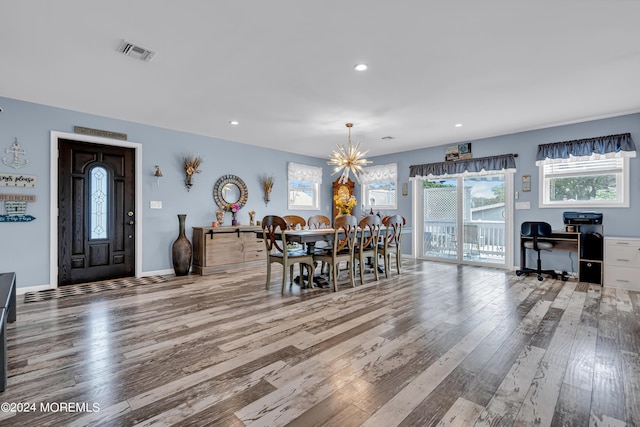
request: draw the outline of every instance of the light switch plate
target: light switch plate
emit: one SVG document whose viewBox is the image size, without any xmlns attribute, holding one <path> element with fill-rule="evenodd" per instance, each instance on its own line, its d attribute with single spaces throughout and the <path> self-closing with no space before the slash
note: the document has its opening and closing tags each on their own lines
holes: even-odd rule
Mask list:
<svg viewBox="0 0 640 427">
<path fill-rule="evenodd" d="M 162 209 L 162 201 L 150 201 L 150 209 Z"/>
</svg>

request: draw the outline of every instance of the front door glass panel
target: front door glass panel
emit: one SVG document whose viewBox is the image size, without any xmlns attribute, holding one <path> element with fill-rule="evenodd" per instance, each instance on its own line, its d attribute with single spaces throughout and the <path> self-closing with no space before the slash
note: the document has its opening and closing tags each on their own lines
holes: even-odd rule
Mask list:
<svg viewBox="0 0 640 427">
<path fill-rule="evenodd" d="M 108 235 L 108 190 L 107 186 L 108 180 L 108 173 L 105 168 L 98 166 L 91 169 L 90 174 L 90 233 L 91 239 L 105 239 Z"/>
</svg>

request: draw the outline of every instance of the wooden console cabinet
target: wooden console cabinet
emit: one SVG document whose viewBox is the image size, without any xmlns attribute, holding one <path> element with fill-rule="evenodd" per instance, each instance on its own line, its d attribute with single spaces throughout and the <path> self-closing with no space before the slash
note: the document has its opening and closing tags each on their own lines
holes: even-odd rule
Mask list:
<svg viewBox="0 0 640 427">
<path fill-rule="evenodd" d="M 222 226 L 220 227 L 193 227 L 193 257 L 192 272 L 195 274 L 208 275 L 213 273 L 222 266 L 226 266 L 248 262 L 266 260 L 266 249 L 263 239 L 256 238 L 256 232 L 262 229 L 257 226 Z"/>
</svg>

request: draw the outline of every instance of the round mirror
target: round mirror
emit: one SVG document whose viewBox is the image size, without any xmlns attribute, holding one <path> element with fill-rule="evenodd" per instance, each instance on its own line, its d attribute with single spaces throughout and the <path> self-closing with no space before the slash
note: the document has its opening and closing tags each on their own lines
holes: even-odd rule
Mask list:
<svg viewBox="0 0 640 427">
<path fill-rule="evenodd" d="M 214 199 L 219 208 L 226 210 L 229 210 L 229 205 L 236 204 L 242 206 L 246 204 L 248 196 L 248 190 L 243 180 L 234 175 L 224 175 L 217 180 L 214 186 L 213 193 Z"/>
<path fill-rule="evenodd" d="M 222 197 L 227 204 L 236 204 L 240 198 L 241 195 L 239 187 L 233 183 L 226 183 L 222 188 Z"/>
</svg>

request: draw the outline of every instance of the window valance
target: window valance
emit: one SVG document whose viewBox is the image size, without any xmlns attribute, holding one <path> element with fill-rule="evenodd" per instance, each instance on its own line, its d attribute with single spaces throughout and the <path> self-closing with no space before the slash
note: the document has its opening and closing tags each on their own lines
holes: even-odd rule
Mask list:
<svg viewBox="0 0 640 427">
<path fill-rule="evenodd" d="M 480 173 L 502 171 L 516 172 L 515 158 L 518 154 L 506 154 L 504 155 L 492 156 L 480 158 L 443 162 L 414 165 L 410 166 L 410 178 L 421 177 L 428 178 L 446 176 L 455 176 L 466 175 L 470 173 Z"/>
<path fill-rule="evenodd" d="M 603 136 L 592 138 L 560 142 L 539 145 L 536 160 L 536 165 L 551 163 L 564 162 L 568 159 L 573 158 L 577 160 L 584 160 L 608 158 L 629 157 L 636 157 L 636 151 L 635 145 L 629 133 L 615 135 Z"/>
<path fill-rule="evenodd" d="M 360 180 L 362 184 L 368 184 L 373 182 L 388 181 L 397 179 L 397 163 L 392 163 L 394 164 L 379 165 L 363 168 L 363 172 L 360 176 Z"/>
<path fill-rule="evenodd" d="M 290 162 L 288 164 L 288 180 L 296 180 L 308 182 L 315 184 L 322 184 L 322 168 Z"/>
</svg>

